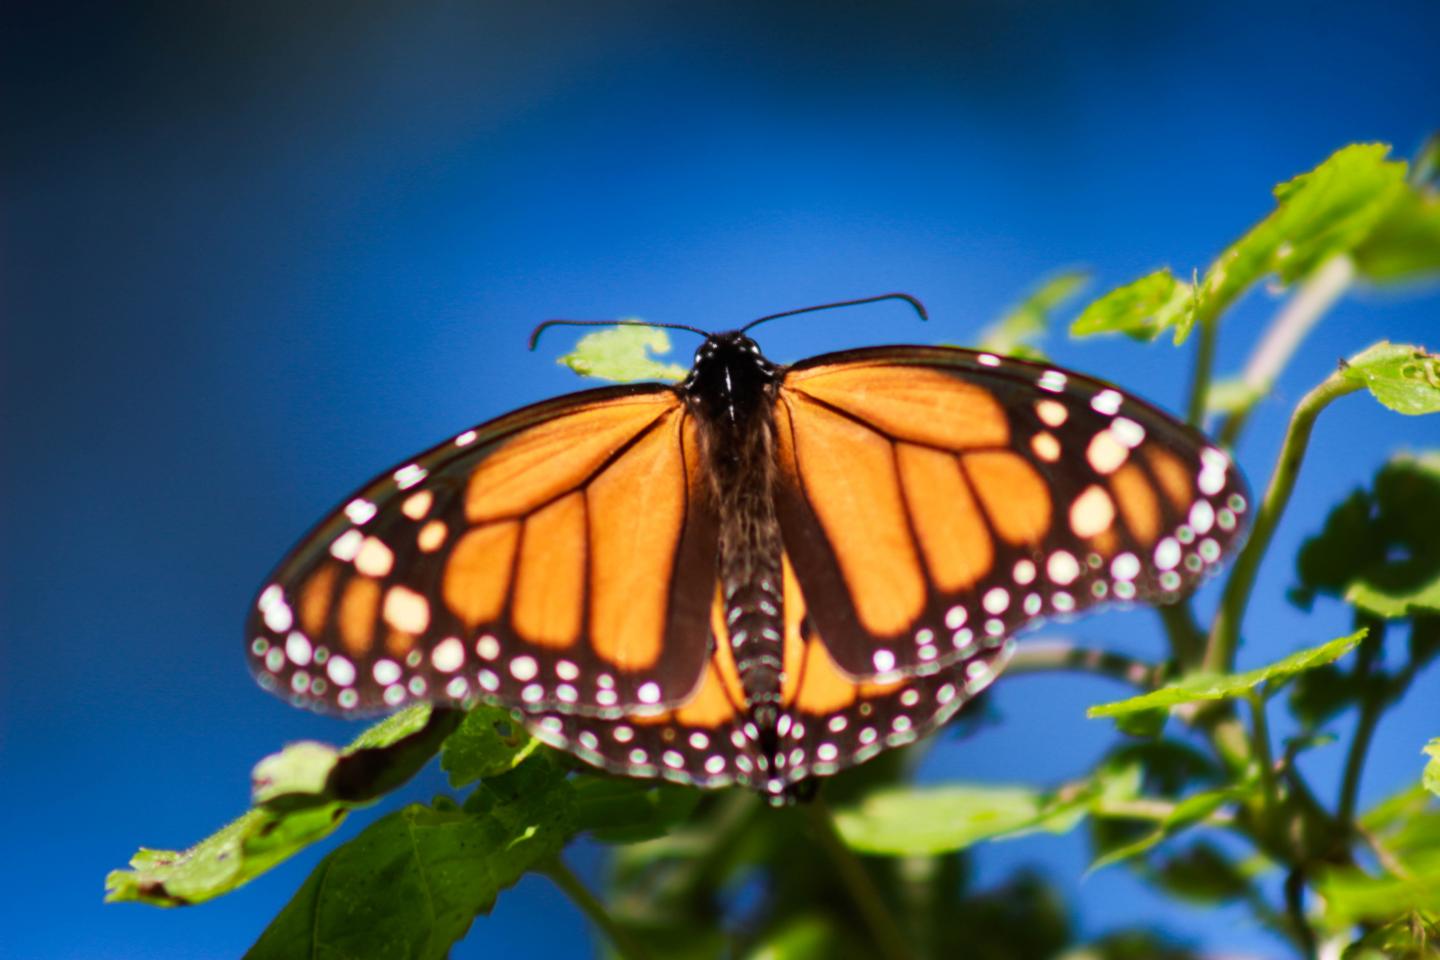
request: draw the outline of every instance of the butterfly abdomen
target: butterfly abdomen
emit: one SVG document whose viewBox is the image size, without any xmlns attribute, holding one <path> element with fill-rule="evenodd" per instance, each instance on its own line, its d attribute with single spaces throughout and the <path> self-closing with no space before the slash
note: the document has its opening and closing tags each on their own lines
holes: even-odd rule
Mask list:
<svg viewBox="0 0 1440 960">
<path fill-rule="evenodd" d="M 727 634 L 746 703 L 747 716 L 763 758 L 774 754 L 783 678 L 784 617 L 782 587 L 782 546 L 774 499 L 774 396 L 778 378 L 774 367 L 756 353 L 721 342 L 709 356 L 702 355 L 685 389 L 688 404 L 700 427 L 701 450 L 718 521 L 717 572 L 723 600 Z"/>
</svg>

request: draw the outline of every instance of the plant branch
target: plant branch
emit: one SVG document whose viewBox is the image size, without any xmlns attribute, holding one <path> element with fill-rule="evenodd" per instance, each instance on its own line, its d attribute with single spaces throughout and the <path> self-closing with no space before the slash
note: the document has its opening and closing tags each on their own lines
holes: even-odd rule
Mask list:
<svg viewBox="0 0 1440 960">
<path fill-rule="evenodd" d="M 1213 368 L 1216 343 L 1218 332 L 1218 317 L 1212 312 L 1201 318 L 1194 365 L 1192 371 L 1187 411 L 1187 423 L 1199 429 L 1203 426 Z"/>
<path fill-rule="evenodd" d="M 1210 633 L 1203 665 L 1206 670 L 1220 674 L 1232 671 L 1239 638 L 1240 626 L 1258 570 L 1293 490 L 1315 422 L 1320 412 L 1337 398 L 1360 389 L 1360 384 L 1335 373 L 1309 392 L 1301 401 L 1291 418 L 1276 465 L 1258 511 L 1248 543 L 1240 555 L 1225 585 L 1217 615 Z"/>
<path fill-rule="evenodd" d="M 1227 417 L 1218 432 L 1218 441 L 1228 447 L 1233 446 L 1259 399 L 1268 393 L 1302 341 L 1325 314 L 1353 283 L 1356 271 L 1352 259 L 1342 255 L 1329 260 L 1304 281 L 1275 315 L 1247 362 L 1241 378 L 1249 398 L 1244 407 Z"/>
<path fill-rule="evenodd" d="M 832 814 L 822 798 L 818 797 L 801 808 L 812 829 L 812 833 L 835 867 L 840 881 L 858 910 L 881 956 L 889 960 L 910 960 L 911 952 L 902 931 L 872 878 L 857 855 L 847 846 L 836 828 Z"/>
<path fill-rule="evenodd" d="M 1264 700 L 1257 691 L 1251 690 L 1247 697 L 1252 714 L 1251 737 L 1251 746 L 1254 757 L 1258 765 L 1267 818 L 1279 808 L 1279 797 Z"/>
<path fill-rule="evenodd" d="M 562 860 L 557 856 L 539 870 L 551 879 L 556 885 L 609 939 L 617 954 L 624 960 L 649 960 L 649 955 L 609 913 L 605 907 Z"/>
<path fill-rule="evenodd" d="M 1337 808 L 1336 819 L 1341 831 L 1352 831 L 1360 779 L 1373 735 L 1388 695 L 1384 683 L 1375 683 L 1372 672 L 1383 646 L 1385 623 L 1378 618 L 1362 617 L 1370 631 L 1360 645 L 1352 672 L 1352 681 L 1362 692 L 1358 721 L 1347 755 Z"/>
<path fill-rule="evenodd" d="M 1183 671 L 1193 668 L 1204 654 L 1205 638 L 1195 620 L 1188 596 L 1173 603 L 1163 604 L 1156 608 L 1169 639 L 1172 655 Z"/>
<path fill-rule="evenodd" d="M 1157 684 L 1162 668 L 1154 664 L 1111 651 L 1085 648 L 1066 640 L 1034 640 L 1020 643 L 1006 667 L 1007 675 L 1050 672 L 1086 672 L 1108 677 L 1145 689 L 1153 688 Z"/>
</svg>

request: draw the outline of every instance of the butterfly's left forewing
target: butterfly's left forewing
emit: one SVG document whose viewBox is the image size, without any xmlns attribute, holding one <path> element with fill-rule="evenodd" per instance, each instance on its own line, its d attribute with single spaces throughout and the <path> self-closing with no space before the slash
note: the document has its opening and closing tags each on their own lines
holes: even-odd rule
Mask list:
<svg viewBox="0 0 1440 960">
<path fill-rule="evenodd" d="M 714 580 L 715 520 L 699 469 L 694 425 L 674 390 L 658 386 L 608 388 L 537 405 L 467 432 L 368 484 L 307 537 L 273 575 L 257 599 L 247 626 L 252 668 L 263 684 L 307 706 L 361 712 L 394 707 L 413 699 L 464 701 L 473 697 L 534 709 L 614 715 L 635 704 L 667 704 L 689 697 L 706 665 L 705 639 Z"/>
<path fill-rule="evenodd" d="M 1067 614 L 1110 600 L 1170 601 L 1233 550 L 1248 503 L 1243 481 L 1227 457 L 1196 431 L 1101 382 L 1050 367 L 949 348 L 891 347 L 813 358 L 788 370 L 776 402 L 777 516 L 819 637 L 839 668 L 852 677 L 929 676 L 1005 643 L 1005 639 L 1042 617 Z"/>
</svg>

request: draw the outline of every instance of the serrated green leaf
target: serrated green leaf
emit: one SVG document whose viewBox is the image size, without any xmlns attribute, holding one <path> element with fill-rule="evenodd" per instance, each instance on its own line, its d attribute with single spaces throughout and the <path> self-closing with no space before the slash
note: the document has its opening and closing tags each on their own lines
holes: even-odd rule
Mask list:
<svg viewBox="0 0 1440 960">
<path fill-rule="evenodd" d="M 1429 758 L 1422 775 L 1422 785 L 1433 794 L 1440 796 L 1440 738 L 1430 740 L 1423 751 Z"/>
<path fill-rule="evenodd" d="M 1440 412 L 1440 357 L 1429 353 L 1420 347 L 1381 342 L 1350 359 L 1342 368 L 1344 378 L 1364 385 L 1378 401 L 1393 411 L 1407 415 L 1419 415 Z"/>
<path fill-rule="evenodd" d="M 619 382 L 650 380 L 672 381 L 683 379 L 687 373 L 686 368 L 677 364 L 661 362 L 654 356 L 668 353 L 672 347 L 665 329 L 633 323 L 595 331 L 580 338 L 574 350 L 558 358 L 557 362 L 584 376 Z"/>
<path fill-rule="evenodd" d="M 1405 190 L 1406 163 L 1386 160 L 1390 147 L 1384 144 L 1353 144 L 1338 151 L 1314 169 L 1275 187 L 1277 208 L 1216 259 L 1202 281 L 1196 319 L 1217 316 L 1254 283 L 1272 273 L 1288 284 L 1304 278 L 1332 257 L 1350 253 L 1367 238 Z"/>
<path fill-rule="evenodd" d="M 457 788 L 503 773 L 516 767 L 541 746 L 507 710 L 482 704 L 470 710 L 453 734 L 445 741 L 441 751 L 441 768 L 448 774 L 451 785 Z"/>
<path fill-rule="evenodd" d="M 1052 314 L 1080 293 L 1089 282 L 1088 270 L 1070 269 L 1055 274 L 1043 281 L 1020 302 L 1009 310 L 996 322 L 982 331 L 977 348 L 999 354 L 1034 360 L 1044 360 L 1044 353 L 1036 344 L 1048 331 Z"/>
<path fill-rule="evenodd" d="M 530 870 L 556 856 L 569 835 L 563 790 L 530 796 L 482 813 L 462 810 L 443 798 L 433 806 L 412 805 L 374 822 L 356 838 L 328 854 L 247 954 L 246 958 L 341 957 L 358 960 L 400 957 L 442 960 L 469 928 L 476 915 L 490 911 L 499 893 Z"/>
<path fill-rule="evenodd" d="M 1086 307 L 1072 324 L 1070 330 L 1071 336 L 1082 337 L 1106 333 L 1122 333 L 1137 339 L 1152 340 L 1168 329 L 1184 327 L 1188 329 L 1190 315 L 1194 306 L 1194 289 L 1191 284 L 1176 278 L 1167 267 L 1111 291 Z"/>
<path fill-rule="evenodd" d="M 1291 595 L 1304 606 L 1318 594 L 1336 595 L 1380 617 L 1393 618 L 1440 611 L 1440 540 L 1433 536 L 1424 519 L 1440 515 L 1440 451 L 1396 456 L 1377 473 L 1373 492 L 1357 491 L 1330 512 L 1321 533 L 1304 541 L 1296 563 L 1301 585 Z M 1423 649 L 1428 627 L 1419 632 Z"/>
<path fill-rule="evenodd" d="M 1369 632 L 1363 628 L 1348 636 L 1338 638 L 1320 646 L 1296 652 L 1273 664 L 1239 674 L 1193 674 L 1152 692 L 1124 700 L 1091 707 L 1087 712 L 1088 717 L 1116 717 L 1159 708 L 1168 708 L 1187 703 L 1227 699 L 1243 696 L 1263 684 L 1268 684 L 1267 693 L 1285 680 L 1303 671 L 1333 662 L 1350 652 Z"/>
<path fill-rule="evenodd" d="M 256 765 L 254 791 L 258 806 L 186 851 L 141 849 L 131 861 L 131 870 L 114 870 L 106 877 L 107 901 L 138 901 L 162 907 L 198 903 L 230 892 L 332 832 L 352 808 L 365 804 L 410 778 L 432 755 L 458 720 L 458 713 L 419 705 L 391 716 L 363 732 L 344 750 L 312 742 L 296 744 Z"/>
</svg>

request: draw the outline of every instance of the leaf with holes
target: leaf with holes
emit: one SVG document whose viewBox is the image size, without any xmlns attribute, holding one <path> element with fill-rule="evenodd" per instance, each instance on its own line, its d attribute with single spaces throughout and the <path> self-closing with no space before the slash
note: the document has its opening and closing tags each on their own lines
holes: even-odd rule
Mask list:
<svg viewBox="0 0 1440 960">
<path fill-rule="evenodd" d="M 446 772 L 453 787 L 463 787 L 487 777 L 499 775 L 516 767 L 541 746 L 505 709 L 481 705 L 474 708 L 467 713 L 457 729 L 446 740 L 441 751 L 441 768 Z"/>
<path fill-rule="evenodd" d="M 1407 415 L 1419 415 L 1440 412 L 1440 358 L 1419 347 L 1381 342 L 1350 359 L 1342 368 L 1342 375 L 1347 379 L 1365 386 L 1378 401 L 1393 411 Z"/>
<path fill-rule="evenodd" d="M 665 363 L 655 358 L 671 350 L 670 338 L 664 329 L 636 324 L 627 324 L 593 332 L 580 338 L 574 350 L 561 356 L 557 362 L 584 376 L 619 382 L 654 380 L 675 381 L 685 378 L 687 369 L 677 364 Z"/>
<path fill-rule="evenodd" d="M 1365 628 L 1312 649 L 1300 651 L 1270 665 L 1240 674 L 1194 674 L 1141 696 L 1091 707 L 1086 713 L 1090 718 L 1115 717 L 1161 708 L 1168 708 L 1187 703 L 1228 699 L 1243 696 L 1264 684 L 1266 695 L 1272 693 L 1286 680 L 1299 673 L 1337 660 L 1349 653 L 1368 634 Z"/>
</svg>

